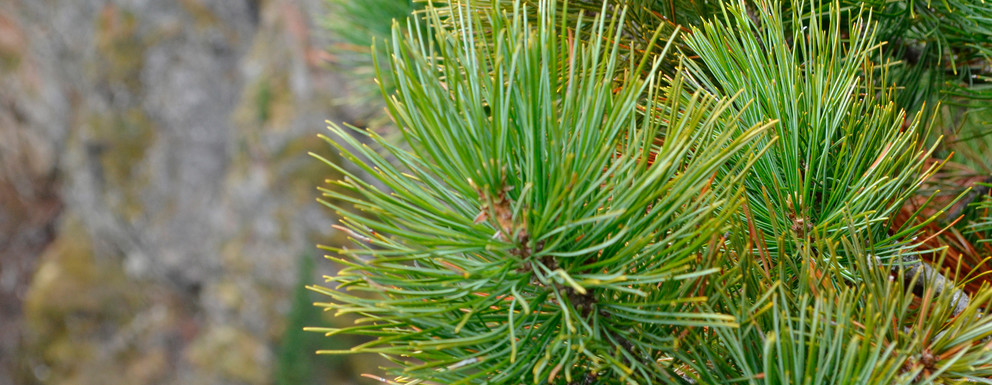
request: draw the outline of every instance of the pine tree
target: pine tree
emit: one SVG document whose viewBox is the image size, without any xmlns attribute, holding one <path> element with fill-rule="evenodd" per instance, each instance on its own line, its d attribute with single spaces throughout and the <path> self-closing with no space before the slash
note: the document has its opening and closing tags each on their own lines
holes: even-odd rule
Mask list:
<svg viewBox="0 0 992 385">
<path fill-rule="evenodd" d="M 992 383 L 992 317 L 984 316 L 992 296 L 988 281 L 992 162 L 988 161 L 992 60 L 992 7 L 981 0 L 950 0 L 943 3 L 767 0 L 465 1 L 418 3 L 378 0 L 341 14 L 336 28 L 400 15 L 387 40 L 381 32 L 371 56 L 375 76 L 399 139 L 373 129 L 331 124 L 327 142 L 342 154 L 342 164 L 323 160 L 343 177 L 323 188 L 325 205 L 335 211 L 352 244 L 325 248 L 340 271 L 312 289 L 330 298 L 319 305 L 338 314 L 358 316 L 353 327 L 307 329 L 331 336 L 342 333 L 367 336 L 368 342 L 344 351 L 324 350 L 322 354 L 379 354 L 393 363 L 368 377 L 395 384 L 620 384 L 694 383 L 845 384 Z"/>
</svg>

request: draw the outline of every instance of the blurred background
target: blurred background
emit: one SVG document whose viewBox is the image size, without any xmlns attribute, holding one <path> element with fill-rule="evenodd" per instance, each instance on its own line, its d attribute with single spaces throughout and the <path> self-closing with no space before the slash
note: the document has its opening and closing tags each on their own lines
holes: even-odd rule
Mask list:
<svg viewBox="0 0 992 385">
<path fill-rule="evenodd" d="M 349 341 L 301 332 L 304 326 L 335 322 L 315 309 L 304 285 L 318 282 L 334 268 L 314 245 L 341 242 L 331 230 L 332 212 L 316 203 L 316 187 L 332 176 L 330 168 L 306 155 L 311 150 L 333 160 L 334 152 L 315 135 L 324 131 L 325 120 L 360 124 L 366 107 L 337 103 L 350 93 L 327 48 L 336 38 L 322 25 L 331 6 L 322 0 L 0 0 L 0 341 L 0 384 L 353 384 L 363 372 L 374 372 L 375 363 L 365 358 L 315 356 L 312 351 L 354 345 Z"/>
</svg>

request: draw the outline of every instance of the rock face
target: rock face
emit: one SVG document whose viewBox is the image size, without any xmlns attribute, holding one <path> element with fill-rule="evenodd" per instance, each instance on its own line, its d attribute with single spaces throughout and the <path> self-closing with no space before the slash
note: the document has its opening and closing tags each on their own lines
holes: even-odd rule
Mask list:
<svg viewBox="0 0 992 385">
<path fill-rule="evenodd" d="M 313 244 L 330 238 L 330 211 L 318 206 L 314 187 L 331 174 L 329 169 L 306 155 L 309 150 L 328 156 L 329 148 L 316 137 L 326 120 L 349 120 L 349 114 L 331 103 L 342 96 L 343 86 L 325 64 L 324 43 L 312 20 L 323 13 L 322 0 L 3 0 L 0 4 L 0 222 L 0 385 L 39 383 L 64 384 L 271 384 L 293 291 L 301 281 L 296 269 L 300 259 L 320 257 Z"/>
</svg>

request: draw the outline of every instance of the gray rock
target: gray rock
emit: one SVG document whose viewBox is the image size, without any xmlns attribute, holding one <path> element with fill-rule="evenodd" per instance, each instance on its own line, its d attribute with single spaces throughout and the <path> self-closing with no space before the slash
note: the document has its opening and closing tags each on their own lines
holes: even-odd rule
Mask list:
<svg viewBox="0 0 992 385">
<path fill-rule="evenodd" d="M 4 259 L 0 275 L 0 331 L 0 384 L 77 382 L 98 384 L 110 372 L 132 383 L 267 383 L 290 294 L 297 282 L 295 265 L 300 255 L 319 256 L 313 244 L 330 235 L 331 213 L 315 204 L 316 187 L 331 171 L 306 155 L 306 151 L 331 152 L 314 136 L 323 130 L 324 120 L 349 120 L 352 114 L 333 105 L 344 86 L 319 58 L 325 44 L 311 19 L 323 12 L 321 0 L 9 0 L 0 5 L 0 45 L 0 198 L 0 256 Z M 39 265 L 81 290 L 111 291 L 136 302 L 81 308 L 97 314 L 79 319 L 47 294 L 46 280 L 33 280 Z M 93 263 L 108 271 L 120 270 L 123 283 L 88 288 L 84 274 L 61 265 L 76 239 L 83 239 Z M 105 352 L 61 363 L 58 348 L 71 339 L 77 348 Z M 251 351 L 213 366 L 212 353 L 233 347 L 249 347 Z M 22 318 L 42 317 L 59 330 L 33 329 Z M 229 370 L 239 365 L 257 365 L 261 370 L 247 376 Z"/>
</svg>

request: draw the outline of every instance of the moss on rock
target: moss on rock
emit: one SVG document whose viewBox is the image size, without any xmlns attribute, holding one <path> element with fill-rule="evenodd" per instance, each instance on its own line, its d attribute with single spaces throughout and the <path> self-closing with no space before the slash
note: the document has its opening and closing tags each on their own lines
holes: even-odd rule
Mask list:
<svg viewBox="0 0 992 385">
<path fill-rule="evenodd" d="M 50 367 L 46 383 L 90 383 L 105 376 L 92 368 L 101 366 L 94 361 L 115 361 L 114 353 L 102 348 L 118 325 L 127 325 L 144 302 L 141 290 L 136 290 L 133 282 L 129 281 L 121 267 L 111 256 L 96 255 L 87 231 L 75 218 L 69 218 L 63 224 L 60 237 L 42 254 L 39 268 L 31 284 L 24 305 L 25 317 L 29 326 L 27 337 L 27 350 L 43 361 L 36 364 Z M 142 373 L 154 372 L 147 367 Z"/>
</svg>

